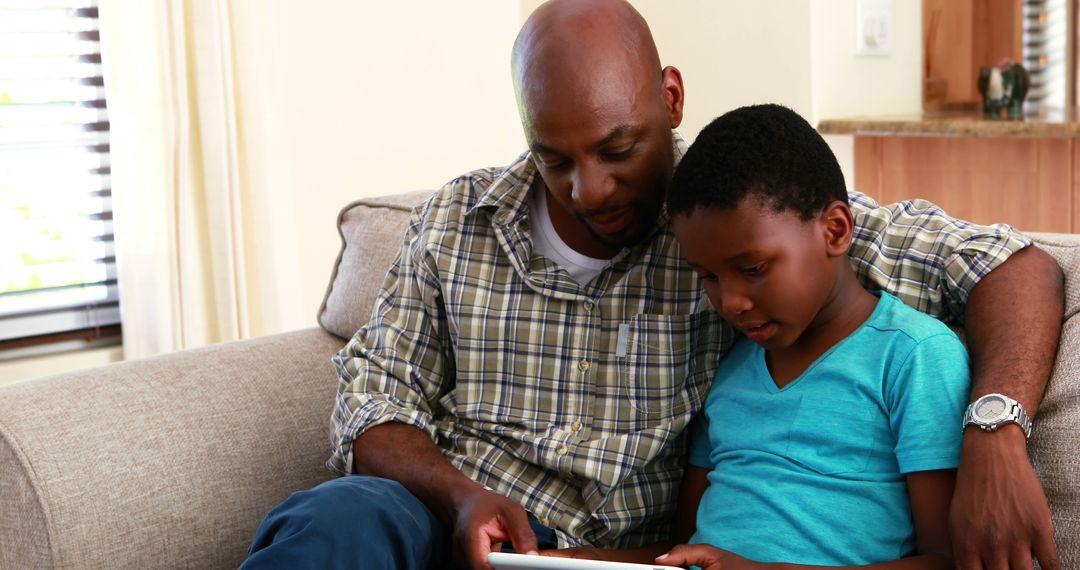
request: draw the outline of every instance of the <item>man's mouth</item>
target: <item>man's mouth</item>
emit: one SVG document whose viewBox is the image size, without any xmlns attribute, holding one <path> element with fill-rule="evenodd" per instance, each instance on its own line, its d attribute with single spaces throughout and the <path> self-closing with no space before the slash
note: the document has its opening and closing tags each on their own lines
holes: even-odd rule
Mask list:
<svg viewBox="0 0 1080 570">
<path fill-rule="evenodd" d="M 614 211 L 591 215 L 586 218 L 595 231 L 607 235 L 612 235 L 618 233 L 627 227 L 632 220 L 633 208 L 626 206 Z"/>
</svg>

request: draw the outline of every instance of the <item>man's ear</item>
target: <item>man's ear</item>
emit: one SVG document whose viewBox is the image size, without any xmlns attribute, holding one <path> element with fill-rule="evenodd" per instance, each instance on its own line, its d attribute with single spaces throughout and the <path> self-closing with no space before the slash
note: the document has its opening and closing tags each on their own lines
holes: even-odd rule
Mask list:
<svg viewBox="0 0 1080 570">
<path fill-rule="evenodd" d="M 847 204 L 839 200 L 834 200 L 827 205 L 820 216 L 826 248 L 827 255 L 834 257 L 842 256 L 847 254 L 851 244 L 853 235 L 853 216 Z"/>
<path fill-rule="evenodd" d="M 661 86 L 669 122 L 672 129 L 677 128 L 681 123 L 683 116 L 684 92 L 683 82 L 680 71 L 676 68 L 672 66 L 668 66 L 662 69 L 662 84 Z"/>
</svg>

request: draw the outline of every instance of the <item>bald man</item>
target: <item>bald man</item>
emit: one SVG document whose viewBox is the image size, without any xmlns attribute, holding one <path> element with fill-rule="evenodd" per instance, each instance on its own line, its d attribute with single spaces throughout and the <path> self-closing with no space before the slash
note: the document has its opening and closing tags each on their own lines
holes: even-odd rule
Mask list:
<svg viewBox="0 0 1080 570">
<path fill-rule="evenodd" d="M 674 130 L 681 122 L 685 90 L 679 70 L 662 66 L 646 23 L 630 5 L 620 0 L 554 0 L 539 7 L 527 21 L 513 47 L 512 74 L 529 150 L 507 167 L 474 171 L 452 181 L 412 213 L 403 248 L 388 274 L 371 319 L 334 359 L 341 377 L 332 420 L 334 453 L 327 465 L 344 476 L 293 496 L 269 514 L 258 531 L 245 567 L 444 568 L 452 559 L 464 568 L 485 568 L 489 551 L 511 548 L 519 552 L 573 548 L 568 555 L 648 561 L 666 549 L 685 454 L 685 431 L 735 333 L 707 306 L 698 278 L 682 259 L 661 203 L 685 143 Z M 1008 227 L 958 224 L 923 202 L 882 207 L 855 193 L 852 206 L 857 226 L 851 261 L 867 286 L 888 291 L 911 305 L 949 321 L 966 323 L 975 372 L 975 396 L 1001 391 L 1034 414 L 1050 371 L 1063 312 L 1062 275 L 1053 261 Z M 1051 569 L 1055 558 L 1045 497 L 1026 458 L 1024 432 L 1011 425 L 992 433 L 968 429 L 953 514 L 960 528 L 972 528 L 958 539 L 960 558 L 988 566 L 1037 553 Z M 958 423 L 926 429 L 958 429 Z"/>
</svg>

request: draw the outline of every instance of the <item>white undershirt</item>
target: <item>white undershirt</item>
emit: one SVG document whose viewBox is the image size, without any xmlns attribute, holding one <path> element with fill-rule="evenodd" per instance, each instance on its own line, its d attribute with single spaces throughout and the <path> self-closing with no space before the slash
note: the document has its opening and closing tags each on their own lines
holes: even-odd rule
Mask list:
<svg viewBox="0 0 1080 570">
<path fill-rule="evenodd" d="M 553 261 L 560 267 L 567 271 L 576 282 L 582 285 L 587 284 L 609 265 L 609 260 L 592 258 L 581 254 L 566 244 L 558 234 L 552 223 L 547 204 L 546 190 L 542 184 L 534 184 L 530 192 L 532 210 L 533 226 L 532 238 L 534 251 Z"/>
</svg>

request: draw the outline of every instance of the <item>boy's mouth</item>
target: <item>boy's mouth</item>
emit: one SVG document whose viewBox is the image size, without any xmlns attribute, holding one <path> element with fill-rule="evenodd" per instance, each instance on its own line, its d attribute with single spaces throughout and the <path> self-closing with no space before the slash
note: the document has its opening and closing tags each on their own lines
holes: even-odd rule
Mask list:
<svg viewBox="0 0 1080 570">
<path fill-rule="evenodd" d="M 757 321 L 755 322 L 740 323 L 739 328 L 751 341 L 757 342 L 761 342 L 773 335 L 777 327 L 776 324 L 770 321 Z"/>
</svg>

